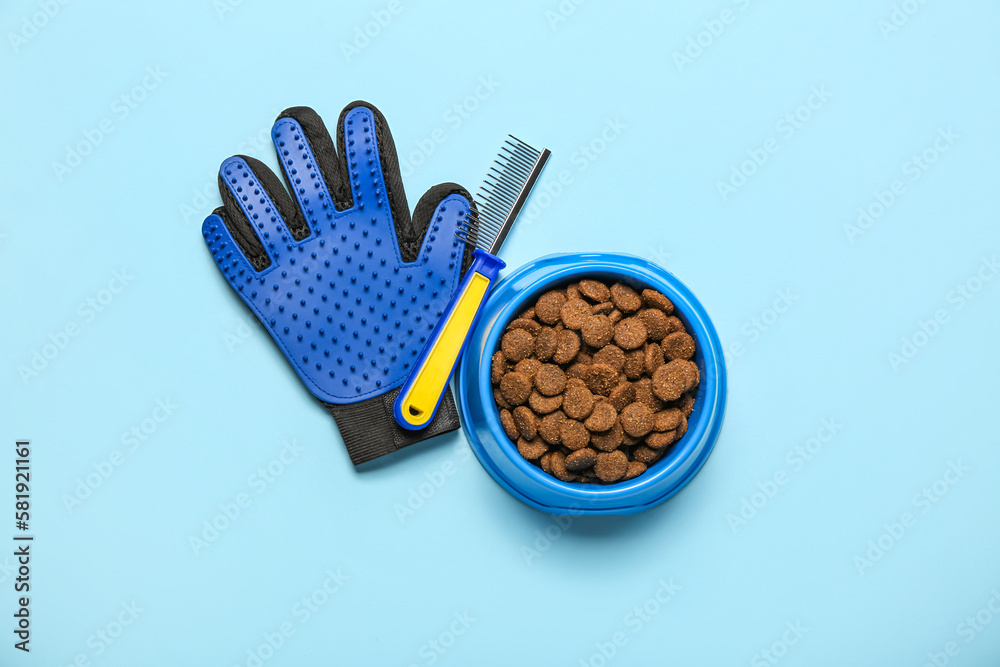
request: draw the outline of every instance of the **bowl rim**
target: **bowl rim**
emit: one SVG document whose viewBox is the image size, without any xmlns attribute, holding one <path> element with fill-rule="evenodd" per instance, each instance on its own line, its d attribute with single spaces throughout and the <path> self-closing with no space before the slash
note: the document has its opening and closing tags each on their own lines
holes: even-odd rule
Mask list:
<svg viewBox="0 0 1000 667">
<path fill-rule="evenodd" d="M 475 377 L 482 400 L 482 413 L 497 448 L 530 485 L 544 488 L 564 502 L 557 505 L 543 502 L 527 493 L 495 464 L 471 426 L 467 402 L 471 399 L 464 387 L 473 355 L 464 354 L 458 370 L 459 401 L 466 433 L 477 457 L 494 479 L 522 501 L 545 511 L 569 511 L 573 513 L 617 513 L 638 511 L 662 502 L 685 486 L 700 469 L 710 454 L 718 437 L 725 411 L 726 377 L 722 347 L 707 312 L 687 286 L 664 268 L 645 259 L 621 253 L 566 253 L 545 256 L 518 268 L 495 286 L 489 300 L 505 298 L 511 289 L 515 293 L 486 318 L 478 323 L 474 334 L 479 338 L 481 327 L 487 327 Z M 507 324 L 523 309 L 526 301 L 557 286 L 586 276 L 610 277 L 659 290 L 674 302 L 675 312 L 698 343 L 696 358 L 702 377 L 688 430 L 667 456 L 634 479 L 611 484 L 571 483 L 559 480 L 523 458 L 503 431 L 493 396 L 489 361 Z M 659 485 L 665 488 L 650 500 L 636 504 L 633 495 Z"/>
</svg>

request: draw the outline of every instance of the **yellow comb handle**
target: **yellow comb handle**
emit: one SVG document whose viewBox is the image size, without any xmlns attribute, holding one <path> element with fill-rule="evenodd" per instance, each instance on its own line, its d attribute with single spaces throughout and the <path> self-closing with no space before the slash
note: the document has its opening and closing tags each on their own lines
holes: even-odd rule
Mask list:
<svg viewBox="0 0 1000 667">
<path fill-rule="evenodd" d="M 395 419 L 400 426 L 412 430 L 423 428 L 432 420 L 479 311 L 489 291 L 490 285 L 503 264 L 501 260 L 480 250 L 475 250 L 473 263 L 447 310 L 435 329 L 433 336 L 424 349 L 398 395 L 393 410 Z"/>
</svg>

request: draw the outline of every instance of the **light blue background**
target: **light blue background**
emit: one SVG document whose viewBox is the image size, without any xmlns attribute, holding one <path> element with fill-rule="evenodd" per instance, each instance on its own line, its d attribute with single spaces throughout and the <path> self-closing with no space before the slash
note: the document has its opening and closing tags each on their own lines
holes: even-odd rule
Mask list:
<svg viewBox="0 0 1000 667">
<path fill-rule="evenodd" d="M 332 3 L 221 3 L 69 2 L 47 19 L 37 1 L 14 0 L 0 11 L 5 158 L 0 169 L 0 284 L 3 318 L 2 499 L 11 503 L 14 438 L 33 441 L 33 637 L 30 657 L 11 649 L 12 560 L 0 561 L 0 664 L 61 665 L 82 658 L 99 665 L 241 665 L 285 621 L 296 631 L 264 665 L 397 664 L 602 664 L 596 645 L 624 633 L 610 665 L 757 665 L 791 622 L 808 629 L 779 661 L 783 665 L 920 665 L 955 641 L 954 666 L 995 665 L 1000 657 L 1000 616 L 968 638 L 959 625 L 985 607 L 1000 584 L 1000 453 L 996 425 L 1000 280 L 987 281 L 960 309 L 954 292 L 998 252 L 997 213 L 1000 6 L 989 1 L 904 3 L 914 14 L 885 35 L 895 2 L 586 2 L 554 24 L 558 2 L 400 2 L 389 23 L 356 54 L 341 50 L 388 2 Z M 272 119 L 287 106 L 310 104 L 330 121 L 353 99 L 370 100 L 387 116 L 404 160 L 430 137 L 446 137 L 405 179 L 411 205 L 436 181 L 477 186 L 506 132 L 554 152 L 539 191 L 501 253 L 512 268 L 548 252 L 608 250 L 641 254 L 667 266 L 702 298 L 731 354 L 728 415 L 715 452 L 693 483 L 667 504 L 639 516 L 575 521 L 566 529 L 503 493 L 469 454 L 463 434 L 452 434 L 361 473 L 352 469 L 332 419 L 315 403 L 218 273 L 200 238 L 200 221 L 219 203 L 214 174 L 223 158 L 240 151 L 277 164 L 266 138 Z M 897 179 L 907 188 L 880 218 L 851 243 L 844 228 Z M 727 200 L 716 185 L 772 137 L 778 150 Z M 242 492 L 253 502 L 197 554 L 188 541 Z M 916 520 L 863 575 L 855 559 L 907 510 Z M 783 470 L 788 479 L 744 527 L 726 521 L 764 482 Z M 832 417 L 843 428 L 799 470 L 785 458 Z M 19 369 L 71 323 L 80 330 L 36 377 L 22 379 Z M 304 623 L 293 607 L 338 569 L 349 579 Z M 940 309 L 947 319 L 907 363 L 894 368 L 888 359 Z M 64 498 L 117 450 L 124 460 L 71 512 Z M 948 127 L 959 136 L 915 182 L 906 165 Z M 293 440 L 304 449 L 259 495 L 252 476 Z M 78 309 L 124 267 L 131 280 L 93 320 Z M 926 513 L 912 499 L 958 462 L 968 469 Z M 53 168 L 102 121 L 113 130 L 68 174 Z M 158 398 L 178 406 L 134 452 L 122 435 L 152 417 Z M 94 636 L 134 600 L 140 614 L 100 656 Z M 685 67 L 674 60 L 725 9 L 731 22 Z M 808 100 L 814 86 L 831 95 L 791 137 L 778 124 Z M 141 83 L 148 66 L 167 74 L 126 116 L 115 100 Z M 636 631 L 633 609 L 655 596 L 662 580 L 682 588 Z M 413 515 L 399 519 L 398 508 L 435 473 L 446 479 Z M 465 612 L 474 620 L 443 654 L 428 647 Z M 496 84 L 460 123 L 449 110 L 476 92 L 481 77 Z M 795 299 L 775 320 L 768 311 L 782 289 Z"/>
</svg>

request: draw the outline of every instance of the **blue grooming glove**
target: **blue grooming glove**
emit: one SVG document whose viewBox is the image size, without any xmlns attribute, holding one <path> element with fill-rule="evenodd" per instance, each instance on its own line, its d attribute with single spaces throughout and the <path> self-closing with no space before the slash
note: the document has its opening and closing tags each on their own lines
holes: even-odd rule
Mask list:
<svg viewBox="0 0 1000 667">
<path fill-rule="evenodd" d="M 336 148 L 320 117 L 311 108 L 297 107 L 284 111 L 272 127 L 272 138 L 282 166 L 285 185 L 260 161 L 242 155 L 227 159 L 220 167 L 219 188 L 224 203 L 203 222 L 203 236 L 222 273 L 268 331 L 310 392 L 328 407 L 338 425 L 352 462 L 356 465 L 460 426 L 451 393 L 428 428 L 414 432 L 398 428 L 391 413 L 395 396 L 458 285 L 472 255 L 455 233 L 470 214 L 471 198 L 462 187 L 451 183 L 435 186 L 421 198 L 411 217 L 404 193 L 395 147 L 384 117 L 370 104 L 356 101 L 344 109 L 338 122 Z"/>
</svg>

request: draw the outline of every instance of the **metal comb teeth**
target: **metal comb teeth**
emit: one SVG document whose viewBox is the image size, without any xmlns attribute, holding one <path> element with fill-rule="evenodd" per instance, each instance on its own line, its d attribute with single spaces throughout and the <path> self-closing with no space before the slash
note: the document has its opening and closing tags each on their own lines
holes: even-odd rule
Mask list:
<svg viewBox="0 0 1000 667">
<path fill-rule="evenodd" d="M 548 149 L 537 150 L 509 134 L 475 197 L 477 212 L 470 211 L 470 215 L 459 227 L 457 234 L 463 241 L 470 242 L 480 249 L 496 254 L 506 237 L 550 154 Z"/>
</svg>

